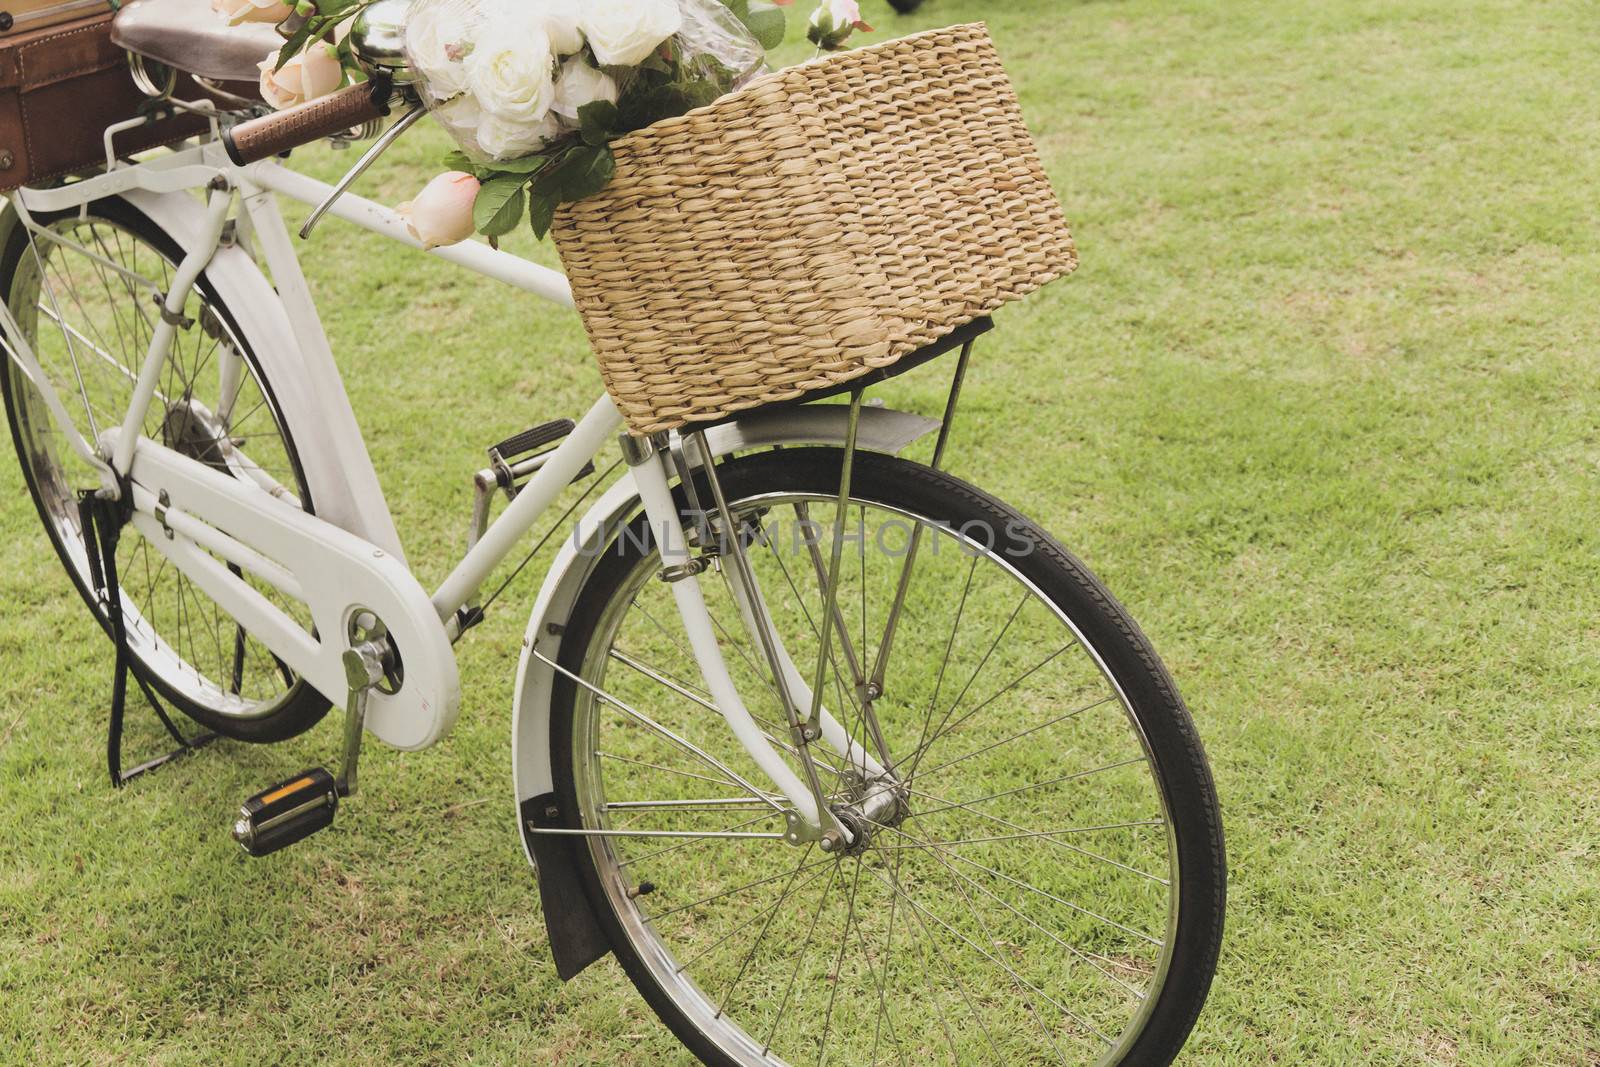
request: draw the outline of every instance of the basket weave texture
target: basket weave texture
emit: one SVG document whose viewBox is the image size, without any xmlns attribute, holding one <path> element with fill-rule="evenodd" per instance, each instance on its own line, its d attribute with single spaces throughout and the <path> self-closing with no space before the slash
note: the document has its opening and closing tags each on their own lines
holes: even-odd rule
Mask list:
<svg viewBox="0 0 1600 1067">
<path fill-rule="evenodd" d="M 634 433 L 646 433 L 701 422 L 834 386 L 875 370 L 1074 269 L 1077 258 L 1067 224 L 1024 123 L 1018 101 L 982 23 L 937 30 L 843 53 L 761 77 L 734 95 L 614 141 L 617 175 L 602 193 L 560 209 L 552 228 L 608 390 Z"/>
</svg>

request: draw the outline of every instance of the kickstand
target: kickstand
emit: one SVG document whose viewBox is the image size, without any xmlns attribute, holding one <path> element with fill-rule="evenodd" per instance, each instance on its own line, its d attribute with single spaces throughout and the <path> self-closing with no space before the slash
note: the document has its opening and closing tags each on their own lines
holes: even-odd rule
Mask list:
<svg viewBox="0 0 1600 1067">
<path fill-rule="evenodd" d="M 121 501 L 104 499 L 91 490 L 80 493 L 78 505 L 80 524 L 88 561 L 92 587 L 109 620 L 116 652 L 107 745 L 107 765 L 112 786 L 119 789 L 131 780 L 216 740 L 219 735 L 207 732 L 188 739 L 179 730 L 147 681 L 132 669 L 117 572 L 116 551 L 122 528 L 131 513 L 131 486 L 124 481 Z M 122 739 L 128 677 L 130 673 L 166 731 L 180 747 L 122 772 Z"/>
</svg>

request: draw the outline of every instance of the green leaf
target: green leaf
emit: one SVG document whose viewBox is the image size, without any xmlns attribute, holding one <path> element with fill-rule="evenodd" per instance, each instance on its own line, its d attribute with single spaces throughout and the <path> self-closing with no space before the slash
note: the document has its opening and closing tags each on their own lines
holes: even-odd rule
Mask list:
<svg viewBox="0 0 1600 1067">
<path fill-rule="evenodd" d="M 487 236 L 497 236 L 508 232 L 515 227 L 521 218 L 525 199 L 523 191 L 525 179 L 520 176 L 505 176 L 492 179 L 481 186 L 473 206 L 473 218 L 476 229 Z"/>
<path fill-rule="evenodd" d="M 636 66 L 636 72 L 646 72 L 662 74 L 671 74 L 671 64 L 658 52 L 654 51 Z"/>
<path fill-rule="evenodd" d="M 558 201 L 552 197 L 541 196 L 536 193 L 530 197 L 529 218 L 531 227 L 537 239 L 543 240 L 552 225 L 554 215 L 559 205 Z"/>
<path fill-rule="evenodd" d="M 592 146 L 603 145 L 609 142 L 616 134 L 620 117 L 619 109 L 615 103 L 604 100 L 595 100 L 579 108 L 578 117 L 582 139 Z"/>
<path fill-rule="evenodd" d="M 314 0 L 318 15 L 342 21 L 343 17 L 357 9 L 363 9 L 371 5 L 374 0 Z"/>
<path fill-rule="evenodd" d="M 312 41 L 323 39 L 347 18 L 359 13 L 375 0 L 316 0 L 316 13 L 307 18 L 302 25 L 291 34 L 279 49 L 279 57 L 275 70 L 279 69 L 290 59 L 304 51 Z M 341 56 L 345 48 L 345 42 L 340 42 Z"/>
<path fill-rule="evenodd" d="M 303 51 L 309 41 L 320 36 L 321 30 L 326 28 L 326 21 L 319 16 L 312 16 L 298 29 L 293 32 L 278 50 L 278 60 L 274 70 L 281 69 L 286 62 Z"/>
<path fill-rule="evenodd" d="M 546 172 L 541 179 L 547 176 L 553 179 L 544 189 L 555 194 L 560 202 L 576 201 L 598 193 L 609 183 L 615 172 L 615 157 L 608 146 L 578 145 L 569 150 L 563 157 L 555 173 Z"/>
<path fill-rule="evenodd" d="M 785 14 L 780 8 L 766 3 L 757 2 L 749 5 L 747 14 L 742 17 L 743 22 L 764 49 L 771 50 L 781 45 L 786 35 L 787 24 Z"/>
<path fill-rule="evenodd" d="M 480 169 L 492 173 L 526 176 L 536 173 L 548 164 L 550 158 L 546 155 L 535 154 L 511 160 L 496 160 L 479 164 Z"/>
</svg>

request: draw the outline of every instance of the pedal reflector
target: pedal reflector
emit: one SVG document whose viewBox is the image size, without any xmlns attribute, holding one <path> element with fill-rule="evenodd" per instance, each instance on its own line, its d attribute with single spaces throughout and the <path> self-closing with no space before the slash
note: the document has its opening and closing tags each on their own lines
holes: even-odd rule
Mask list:
<svg viewBox="0 0 1600 1067">
<path fill-rule="evenodd" d="M 338 805 L 338 789 L 333 774 L 322 768 L 314 768 L 279 783 L 247 799 L 242 806 L 233 828 L 233 837 L 247 853 L 253 856 L 264 856 L 302 839 L 332 823 Z"/>
</svg>

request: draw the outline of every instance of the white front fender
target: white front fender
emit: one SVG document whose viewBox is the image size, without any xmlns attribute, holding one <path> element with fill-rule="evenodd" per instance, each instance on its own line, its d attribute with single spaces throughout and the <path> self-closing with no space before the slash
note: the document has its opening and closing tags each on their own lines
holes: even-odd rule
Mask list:
<svg viewBox="0 0 1600 1067">
<path fill-rule="evenodd" d="M 608 543 L 614 531 L 637 515 L 640 505 L 631 477 L 624 476 L 595 503 L 566 537 L 549 570 L 536 601 L 522 644 L 513 708 L 513 764 L 518 804 L 554 790 L 549 755 L 549 701 L 555 671 L 531 654 L 534 649 L 552 661 L 559 661 L 562 633 L 578 595 L 595 562 L 596 554 L 583 546 Z M 841 405 L 795 407 L 759 413 L 707 430 L 707 441 L 716 457 L 779 445 L 844 445 L 848 411 Z M 858 440 L 861 449 L 894 454 L 939 426 L 938 420 L 885 408 L 866 407 L 862 409 Z"/>
<path fill-rule="evenodd" d="M 531 653 L 536 650 L 549 661 L 559 662 L 565 625 L 599 555 L 592 548 L 609 544 L 615 532 L 642 508 L 631 477 L 625 475 L 588 510 L 559 549 L 537 598 L 522 644 L 513 708 L 513 765 L 518 825 L 525 851 L 537 871 L 542 907 L 559 976 L 567 981 L 606 953 L 610 947 L 589 906 L 574 864 L 577 838 L 529 833 L 529 823 L 538 820 L 560 820 L 554 805 L 550 741 L 551 699 L 555 671 Z M 808 405 L 755 413 L 706 431 L 707 441 L 715 457 L 780 445 L 844 445 L 848 410 L 840 405 Z M 941 424 L 936 420 L 888 409 L 868 407 L 862 410 L 857 445 L 866 450 L 895 454 Z"/>
</svg>

